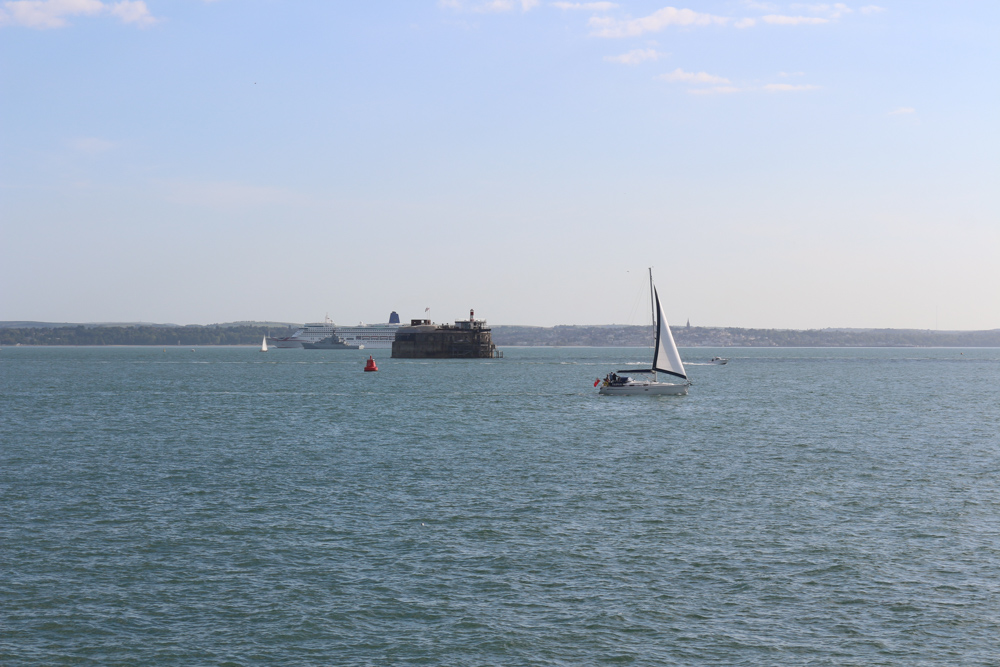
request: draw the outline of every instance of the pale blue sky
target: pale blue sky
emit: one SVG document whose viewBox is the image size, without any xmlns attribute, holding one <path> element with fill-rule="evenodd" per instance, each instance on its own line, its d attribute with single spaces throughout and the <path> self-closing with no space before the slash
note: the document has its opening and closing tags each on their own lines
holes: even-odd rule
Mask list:
<svg viewBox="0 0 1000 667">
<path fill-rule="evenodd" d="M 406 2 L 36 0 L 0 4 L 0 320 L 217 322 L 242 319 L 384 321 L 389 311 L 443 321 L 463 317 L 470 307 L 496 324 L 642 323 L 645 267 L 652 265 L 668 319 L 702 325 L 806 328 L 831 327 L 1000 328 L 1000 2 L 787 3 L 733 2 Z"/>
</svg>

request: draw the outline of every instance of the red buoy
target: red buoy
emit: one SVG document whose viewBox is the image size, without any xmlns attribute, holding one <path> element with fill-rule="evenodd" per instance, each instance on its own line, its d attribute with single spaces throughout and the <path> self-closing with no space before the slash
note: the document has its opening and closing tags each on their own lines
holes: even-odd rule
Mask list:
<svg viewBox="0 0 1000 667">
<path fill-rule="evenodd" d="M 371 355 L 370 355 L 364 368 L 364 372 L 368 372 L 379 371 L 375 361 Z"/>
</svg>

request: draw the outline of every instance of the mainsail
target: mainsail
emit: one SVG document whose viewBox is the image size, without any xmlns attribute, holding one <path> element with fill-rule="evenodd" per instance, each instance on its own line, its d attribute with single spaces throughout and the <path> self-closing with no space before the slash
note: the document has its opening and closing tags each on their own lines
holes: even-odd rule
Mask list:
<svg viewBox="0 0 1000 667">
<path fill-rule="evenodd" d="M 687 376 L 667 321 L 663 314 L 657 294 L 654 287 L 654 297 L 656 305 L 657 320 L 656 325 L 656 337 L 652 367 L 652 371 L 667 373 L 686 380 Z"/>
</svg>

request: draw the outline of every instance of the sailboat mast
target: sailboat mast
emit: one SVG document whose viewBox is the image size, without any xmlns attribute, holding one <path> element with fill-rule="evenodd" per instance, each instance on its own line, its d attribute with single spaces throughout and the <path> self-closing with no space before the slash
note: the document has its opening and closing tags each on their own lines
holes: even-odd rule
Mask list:
<svg viewBox="0 0 1000 667">
<path fill-rule="evenodd" d="M 656 308 L 654 297 L 654 291 L 651 270 L 650 266 L 648 270 L 649 272 L 650 295 L 651 303 L 651 313 L 654 335 L 654 360 L 656 356 L 658 344 L 658 334 L 659 336 Z M 654 363 L 653 374 L 653 381 L 657 382 L 657 376 Z"/>
<path fill-rule="evenodd" d="M 652 321 L 654 329 L 654 343 L 656 334 L 655 332 L 656 326 L 656 316 L 654 299 L 653 290 L 653 285 L 651 271 L 651 266 L 648 270 L 649 272 L 650 298 L 651 302 L 651 311 Z"/>
</svg>

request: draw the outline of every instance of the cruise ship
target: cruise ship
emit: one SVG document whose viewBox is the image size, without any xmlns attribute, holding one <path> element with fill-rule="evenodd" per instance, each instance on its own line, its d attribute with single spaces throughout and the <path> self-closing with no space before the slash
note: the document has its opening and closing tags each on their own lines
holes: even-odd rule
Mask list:
<svg viewBox="0 0 1000 667">
<path fill-rule="evenodd" d="M 338 326 L 327 316 L 322 323 L 308 323 L 288 337 L 268 338 L 268 345 L 278 348 L 302 348 L 304 343 L 314 344 L 335 334 L 349 346 L 362 346 L 366 349 L 390 349 L 400 322 L 398 314 L 394 311 L 390 315 L 389 322 L 384 324 L 361 324 L 354 326 Z"/>
</svg>

